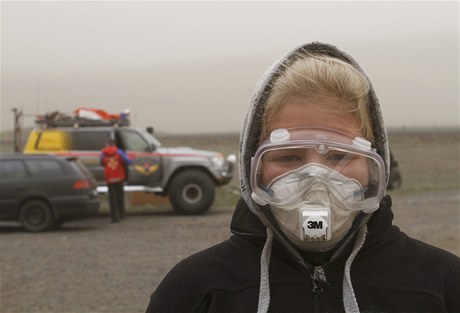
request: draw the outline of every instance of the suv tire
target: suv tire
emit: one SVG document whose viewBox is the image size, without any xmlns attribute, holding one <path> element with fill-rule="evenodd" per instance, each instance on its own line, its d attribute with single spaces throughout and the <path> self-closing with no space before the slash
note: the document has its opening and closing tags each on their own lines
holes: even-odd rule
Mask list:
<svg viewBox="0 0 460 313">
<path fill-rule="evenodd" d="M 400 173 L 399 170 L 395 169 L 391 169 L 388 186 L 387 189 L 392 190 L 396 189 L 400 189 L 402 185 L 402 178 Z"/>
<path fill-rule="evenodd" d="M 202 214 L 209 210 L 214 200 L 215 194 L 215 188 L 213 180 L 205 173 L 199 170 L 186 170 L 175 175 L 172 180 L 169 187 L 169 195 L 170 201 L 177 213 L 188 215 L 195 215 Z"/>
<path fill-rule="evenodd" d="M 54 224 L 54 220 L 52 211 L 49 205 L 42 201 L 37 200 L 33 200 L 26 203 L 22 206 L 20 213 L 20 221 L 24 229 L 31 232 L 38 232 L 47 230 L 51 228 Z"/>
</svg>

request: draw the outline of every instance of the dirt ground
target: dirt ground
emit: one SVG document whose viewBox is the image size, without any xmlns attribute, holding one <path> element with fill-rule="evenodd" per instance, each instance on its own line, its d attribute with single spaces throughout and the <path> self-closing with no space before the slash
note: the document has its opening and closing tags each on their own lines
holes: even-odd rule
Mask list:
<svg viewBox="0 0 460 313">
<path fill-rule="evenodd" d="M 109 215 L 64 224 L 62 229 L 46 233 L 32 234 L 22 232 L 16 225 L 0 224 L 0 246 L 1 276 L 0 312 L 5 313 L 85 313 L 94 312 L 129 313 L 144 312 L 150 295 L 170 268 L 183 258 L 229 237 L 229 226 L 233 209 L 229 207 L 214 207 L 207 215 L 193 217 L 176 215 L 167 210 L 152 211 L 147 213 L 132 213 L 119 224 L 109 223 Z M 418 194 L 393 196 L 395 222 L 405 232 L 416 238 L 446 249 L 460 256 L 459 209 L 460 197 L 457 190 L 425 193 L 423 197 Z"/>
<path fill-rule="evenodd" d="M 170 268 L 183 258 L 228 238 L 230 234 L 229 227 L 234 204 L 238 196 L 238 179 L 234 180 L 219 191 L 214 205 L 209 213 L 201 216 L 181 216 L 173 214 L 168 206 L 147 206 L 143 209 L 128 207 L 128 217 L 119 224 L 112 224 L 106 212 L 97 217 L 64 224 L 60 230 L 36 234 L 25 233 L 15 224 L 0 222 L 0 313 L 136 313 L 145 311 L 150 295 Z M 447 250 L 460 256 L 460 191 L 460 137 L 458 132 L 444 134 L 424 133 L 392 134 L 390 144 L 401 169 L 403 180 L 403 189 L 390 192 L 393 198 L 394 223 L 411 236 Z M 214 149 L 228 154 L 237 152 L 238 139 L 234 136 L 223 138 L 199 138 L 192 141 L 188 138 L 161 138 L 165 145 L 188 145 L 199 148 Z"/>
</svg>

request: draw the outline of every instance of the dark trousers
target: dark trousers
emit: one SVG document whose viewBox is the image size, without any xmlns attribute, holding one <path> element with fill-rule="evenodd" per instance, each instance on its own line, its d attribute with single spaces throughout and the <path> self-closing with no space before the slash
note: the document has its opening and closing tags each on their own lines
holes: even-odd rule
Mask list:
<svg viewBox="0 0 460 313">
<path fill-rule="evenodd" d="M 111 218 L 112 222 L 117 222 L 125 216 L 124 193 L 123 187 L 125 183 L 121 182 L 117 182 L 119 183 L 114 183 L 108 184 L 109 206 L 110 204 Z"/>
</svg>

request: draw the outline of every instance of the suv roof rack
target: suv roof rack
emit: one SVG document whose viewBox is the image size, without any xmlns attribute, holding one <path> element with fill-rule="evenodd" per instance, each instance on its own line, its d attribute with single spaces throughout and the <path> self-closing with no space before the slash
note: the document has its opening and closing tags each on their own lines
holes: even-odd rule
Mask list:
<svg viewBox="0 0 460 313">
<path fill-rule="evenodd" d="M 130 121 L 126 115 L 120 115 L 119 118 L 108 118 L 94 119 L 85 117 L 75 116 L 69 115 L 58 111 L 54 111 L 43 115 L 38 115 L 35 123 L 40 126 L 47 128 L 60 127 L 93 127 L 116 126 L 130 126 Z"/>
</svg>

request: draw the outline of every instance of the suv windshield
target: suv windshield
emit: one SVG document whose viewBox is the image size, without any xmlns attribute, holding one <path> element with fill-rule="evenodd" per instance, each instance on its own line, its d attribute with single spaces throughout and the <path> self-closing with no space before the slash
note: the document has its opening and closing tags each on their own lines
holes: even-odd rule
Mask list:
<svg viewBox="0 0 460 313">
<path fill-rule="evenodd" d="M 161 145 L 158 141 L 145 131 L 141 129 L 136 129 L 136 131 L 125 129 L 120 132 L 123 141 L 125 145 L 124 148 L 129 151 L 151 151 L 155 149 Z"/>
<path fill-rule="evenodd" d="M 138 129 L 139 132 L 149 143 L 155 145 L 153 146 L 157 148 L 161 146 L 162 146 L 161 142 L 159 141 L 149 133 L 146 130 L 142 129 Z"/>
</svg>

